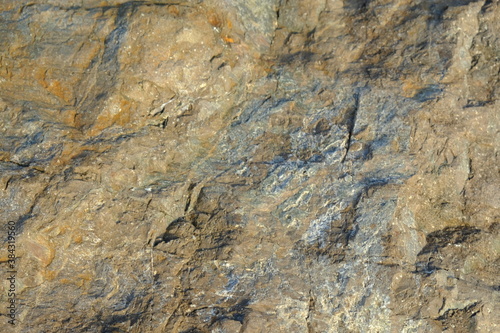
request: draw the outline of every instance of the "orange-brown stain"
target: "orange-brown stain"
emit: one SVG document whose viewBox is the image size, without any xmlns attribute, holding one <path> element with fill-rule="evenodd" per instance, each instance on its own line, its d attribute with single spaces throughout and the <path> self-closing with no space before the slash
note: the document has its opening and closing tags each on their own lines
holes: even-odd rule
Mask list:
<svg viewBox="0 0 500 333">
<path fill-rule="evenodd" d="M 235 42 L 233 38 L 226 36 L 224 36 L 223 39 L 226 43 L 233 43 Z"/>
</svg>

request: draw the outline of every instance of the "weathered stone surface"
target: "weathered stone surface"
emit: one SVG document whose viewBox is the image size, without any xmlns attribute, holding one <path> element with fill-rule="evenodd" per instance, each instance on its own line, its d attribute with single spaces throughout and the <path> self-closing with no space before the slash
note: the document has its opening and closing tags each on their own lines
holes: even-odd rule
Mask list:
<svg viewBox="0 0 500 333">
<path fill-rule="evenodd" d="M 2 230 L 0 310 L 4 332 L 500 332 L 500 216 L 499 137 L 500 5 L 498 1 L 342 0 L 154 1 L 38 0 L 34 1 L 6 1 L 0 4 L 0 169 L 0 217 L 3 225 L 12 220 L 16 225 L 16 326 L 8 324 L 8 228 Z"/>
</svg>

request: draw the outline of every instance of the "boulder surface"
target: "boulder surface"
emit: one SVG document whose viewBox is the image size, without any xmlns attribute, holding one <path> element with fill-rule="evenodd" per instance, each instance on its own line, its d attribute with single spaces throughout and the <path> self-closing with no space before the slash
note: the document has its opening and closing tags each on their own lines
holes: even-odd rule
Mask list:
<svg viewBox="0 0 500 333">
<path fill-rule="evenodd" d="M 3 332 L 156 332 L 212 333 L 326 332 L 500 332 L 500 5 L 498 0 L 158 0 L 154 1 L 98 0 L 4 0 L 0 5 L 0 234 L 0 310 Z"/>
</svg>

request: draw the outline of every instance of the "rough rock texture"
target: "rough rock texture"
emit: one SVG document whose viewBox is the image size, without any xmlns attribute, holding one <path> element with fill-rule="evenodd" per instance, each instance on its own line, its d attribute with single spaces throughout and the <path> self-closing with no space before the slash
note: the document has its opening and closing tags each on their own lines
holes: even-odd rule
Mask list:
<svg viewBox="0 0 500 333">
<path fill-rule="evenodd" d="M 15 326 L 7 324 L 7 228 L 2 229 L 0 310 L 3 332 L 446 332 L 500 332 L 500 214 L 499 139 L 500 1 L 438 0 L 226 0 L 186 1 L 14 0 L 0 3 L 0 223 L 16 222 L 17 309 Z"/>
</svg>

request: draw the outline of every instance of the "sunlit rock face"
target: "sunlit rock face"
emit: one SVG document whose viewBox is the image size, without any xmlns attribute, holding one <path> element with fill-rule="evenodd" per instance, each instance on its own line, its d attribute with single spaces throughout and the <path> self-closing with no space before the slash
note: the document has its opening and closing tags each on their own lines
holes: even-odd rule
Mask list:
<svg viewBox="0 0 500 333">
<path fill-rule="evenodd" d="M 500 332 L 500 203 L 499 136 L 500 6 L 498 1 L 328 0 L 223 0 L 191 1 L 5 0 L 0 5 L 0 216 L 2 228 L 0 311 L 3 332 L 201 332 L 228 333 L 309 332 Z M 9 242 L 7 222 L 15 223 L 15 325 L 9 324 Z"/>
</svg>

